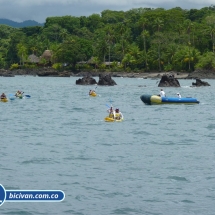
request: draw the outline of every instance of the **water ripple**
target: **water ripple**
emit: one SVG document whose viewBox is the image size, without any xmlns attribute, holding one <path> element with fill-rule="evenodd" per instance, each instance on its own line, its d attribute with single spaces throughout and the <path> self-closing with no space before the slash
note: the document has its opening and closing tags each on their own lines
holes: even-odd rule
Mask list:
<svg viewBox="0 0 215 215">
<path fill-rule="evenodd" d="M 90 98 L 86 95 L 92 86 L 82 86 L 74 84 L 78 77 L 65 78 L 33 77 L 18 76 L 11 79 L 0 77 L 1 88 L 7 93 L 15 92 L 19 88 L 31 95 L 31 99 L 10 101 L 5 104 L 0 103 L 0 109 L 2 113 L 0 121 L 2 135 L 1 139 L 0 174 L 1 184 L 7 189 L 24 189 L 63 190 L 67 196 L 64 201 L 57 203 L 3 203 L 0 214 L 58 215 L 63 214 L 91 215 L 126 214 L 168 215 L 175 214 L 199 214 L 210 215 L 214 214 L 214 174 L 215 163 L 214 140 L 215 100 L 212 99 L 215 91 L 215 80 L 210 80 L 211 87 L 197 88 L 190 88 L 191 80 L 180 80 L 181 85 L 180 92 L 182 96 L 191 96 L 200 99 L 200 105 L 160 105 L 156 106 L 144 105 L 140 99 L 141 94 L 158 94 L 157 80 L 149 79 L 142 79 L 114 78 L 117 84 L 112 87 L 97 87 L 98 97 Z M 103 120 L 107 115 L 107 105 L 112 104 L 123 112 L 125 120 L 120 123 L 108 123 Z M 167 95 L 175 95 L 179 89 L 172 87 L 164 89 Z"/>
</svg>

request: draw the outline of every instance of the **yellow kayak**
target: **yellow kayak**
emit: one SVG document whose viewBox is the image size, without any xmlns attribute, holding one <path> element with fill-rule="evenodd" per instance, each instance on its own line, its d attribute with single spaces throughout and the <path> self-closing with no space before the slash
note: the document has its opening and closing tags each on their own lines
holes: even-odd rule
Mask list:
<svg viewBox="0 0 215 215">
<path fill-rule="evenodd" d="M 95 97 L 98 95 L 94 92 L 93 91 L 90 95 L 90 96 Z"/>
<path fill-rule="evenodd" d="M 122 122 L 124 120 L 122 119 L 118 120 L 111 118 L 107 116 L 106 118 L 105 116 L 104 120 L 107 122 Z"/>
<path fill-rule="evenodd" d="M 8 102 L 8 99 L 6 98 L 1 98 L 1 102 Z"/>
</svg>

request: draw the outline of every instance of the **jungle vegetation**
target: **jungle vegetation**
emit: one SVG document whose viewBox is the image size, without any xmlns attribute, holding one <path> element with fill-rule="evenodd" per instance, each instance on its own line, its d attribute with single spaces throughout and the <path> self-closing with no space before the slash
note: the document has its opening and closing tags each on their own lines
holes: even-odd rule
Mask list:
<svg viewBox="0 0 215 215">
<path fill-rule="evenodd" d="M 51 50 L 51 58 L 49 62 L 54 69 L 68 69 L 76 70 L 80 69 L 118 71 L 132 71 L 136 72 L 157 71 L 173 71 L 186 72 L 193 71 L 198 68 L 209 69 L 215 68 L 215 6 L 213 6 L 196 9 L 185 10 L 178 7 L 167 10 L 163 8 L 142 8 L 132 9 L 128 11 L 117 11 L 105 10 L 98 14 L 93 14 L 87 17 L 85 16 L 76 17 L 72 16 L 52 17 L 47 17 L 44 26 L 35 26 L 31 27 L 15 28 L 4 25 L 0 25 L 0 68 L 35 68 L 40 65 L 47 65 L 47 59 L 41 57 L 45 50 Z M 40 64 L 30 62 L 28 58 L 32 53 L 40 58 Z"/>
</svg>

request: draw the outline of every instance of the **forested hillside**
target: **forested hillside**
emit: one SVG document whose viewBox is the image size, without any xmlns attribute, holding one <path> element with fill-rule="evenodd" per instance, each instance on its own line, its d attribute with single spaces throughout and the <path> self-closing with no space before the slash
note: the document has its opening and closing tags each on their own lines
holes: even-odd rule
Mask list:
<svg viewBox="0 0 215 215">
<path fill-rule="evenodd" d="M 11 27 L 18 28 L 33 26 L 43 26 L 43 24 L 37 22 L 32 20 L 27 20 L 23 22 L 17 22 L 7 19 L 0 19 L 0 25 L 7 25 Z"/>
<path fill-rule="evenodd" d="M 126 11 L 116 11 L 106 10 L 101 12 L 101 14 L 93 14 L 87 17 L 86 16 L 76 17 L 72 16 L 54 17 L 48 17 L 43 26 L 35 26 L 19 28 L 15 28 L 5 25 L 0 25 L 0 68 L 31 68 L 43 65 L 51 64 L 53 68 L 61 69 L 64 64 L 64 69 L 96 69 L 118 71 L 136 71 L 140 72 L 149 71 L 168 71 L 173 70 L 181 72 L 186 71 L 193 71 L 197 68 L 211 69 L 215 68 L 215 6 L 198 9 L 185 10 L 177 7 L 167 10 L 160 8 L 156 9 L 148 8 L 139 8 Z M 27 58 L 32 54 L 36 55 L 40 62 L 36 64 Z M 46 58 L 43 54 L 48 49 L 51 54 L 51 58 Z"/>
</svg>

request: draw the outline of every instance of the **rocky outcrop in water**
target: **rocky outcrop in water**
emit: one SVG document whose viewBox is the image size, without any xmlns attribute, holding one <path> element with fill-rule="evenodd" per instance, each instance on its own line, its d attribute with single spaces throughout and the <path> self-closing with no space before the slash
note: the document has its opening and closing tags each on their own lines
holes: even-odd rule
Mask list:
<svg viewBox="0 0 215 215">
<path fill-rule="evenodd" d="M 76 79 L 76 84 L 79 85 L 94 85 L 98 83 L 96 81 L 92 76 L 88 75 L 86 76 L 84 76 L 84 77 L 77 80 Z"/>
<path fill-rule="evenodd" d="M 209 86 L 211 85 L 207 82 L 203 81 L 199 79 L 198 80 L 197 78 L 195 83 L 193 82 L 192 81 L 192 86 L 197 87 L 205 86 Z"/>
<path fill-rule="evenodd" d="M 99 74 L 99 78 L 98 85 L 108 86 L 112 86 L 117 85 L 115 81 L 112 79 L 110 74 L 104 75 L 103 74 Z"/>
<path fill-rule="evenodd" d="M 163 75 L 161 78 L 160 83 L 159 81 L 158 87 L 180 87 L 180 83 L 179 82 L 174 76 L 175 75 Z"/>
</svg>

